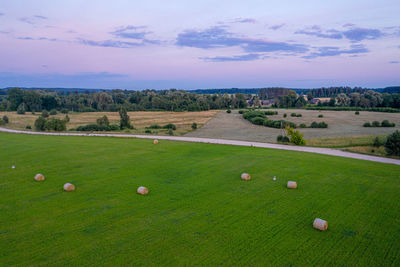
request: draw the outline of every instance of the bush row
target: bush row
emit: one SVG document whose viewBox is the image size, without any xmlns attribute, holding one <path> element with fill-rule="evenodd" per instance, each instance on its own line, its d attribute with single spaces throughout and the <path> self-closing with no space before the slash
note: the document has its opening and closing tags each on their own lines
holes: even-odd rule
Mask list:
<svg viewBox="0 0 400 267">
<path fill-rule="evenodd" d="M 145 128 L 147 129 L 170 129 L 175 130 L 177 129 L 176 125 L 175 125 L 171 123 L 163 126 L 157 125 L 159 124 L 154 124 L 148 127 Z M 197 125 L 196 123 L 196 127 L 197 129 Z M 193 124 L 192 127 L 193 129 Z"/>
<path fill-rule="evenodd" d="M 385 107 L 366 108 L 354 107 L 330 107 L 326 106 L 328 107 L 307 107 L 304 109 L 311 110 L 325 110 L 344 111 L 364 111 L 381 112 L 396 113 L 400 113 L 400 109 Z"/>
<path fill-rule="evenodd" d="M 263 125 L 267 127 L 278 128 L 283 128 L 288 126 L 292 128 L 296 128 L 297 126 L 296 124 L 288 121 L 282 120 L 270 120 L 265 116 L 265 112 L 261 111 L 251 110 L 244 113 L 243 114 L 243 118 L 246 119 L 252 123 L 258 125 Z"/>
<path fill-rule="evenodd" d="M 91 124 L 87 124 L 89 125 L 80 126 L 75 129 L 77 131 L 116 131 L 120 130 L 120 127 L 117 125 L 107 125 Z"/>
<path fill-rule="evenodd" d="M 395 127 L 395 123 L 392 123 L 387 120 L 383 120 L 381 123 L 378 121 L 373 121 L 372 123 L 368 122 L 364 123 L 363 126 L 364 127 Z"/>
<path fill-rule="evenodd" d="M 239 114 L 243 114 L 250 111 L 254 111 L 264 113 L 264 115 L 278 115 L 278 111 L 259 111 L 251 109 L 246 109 L 248 110 L 239 110 L 239 112 L 238 110 Z"/>
<path fill-rule="evenodd" d="M 299 126 L 299 128 L 328 128 L 328 124 L 325 122 L 318 122 L 320 123 L 313 121 L 315 122 L 312 122 L 310 126 L 308 126 L 304 123 L 301 123 Z"/>
</svg>

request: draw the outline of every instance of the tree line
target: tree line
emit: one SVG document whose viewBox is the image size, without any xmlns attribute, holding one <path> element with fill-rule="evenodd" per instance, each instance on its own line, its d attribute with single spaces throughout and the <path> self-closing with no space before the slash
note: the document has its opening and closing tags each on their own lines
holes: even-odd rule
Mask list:
<svg viewBox="0 0 400 267">
<path fill-rule="evenodd" d="M 122 107 L 128 111 L 153 110 L 180 111 L 200 111 L 214 109 L 241 108 L 247 107 L 247 102 L 245 97 L 242 93 L 238 93 L 231 95 L 225 94 L 201 95 L 181 90 L 174 89 L 157 91 L 155 90 L 133 91 L 127 90 L 111 90 L 88 92 L 61 92 L 45 90 L 38 90 L 15 88 L 7 89 L 7 94 L 1 97 L 0 106 L 0 111 L 14 111 L 18 110 L 25 111 L 62 110 L 82 112 L 103 111 L 119 111 Z"/>
<path fill-rule="evenodd" d="M 352 90 L 345 93 L 340 93 L 336 95 L 332 95 L 329 101 L 321 102 L 323 101 L 318 102 L 317 107 L 357 107 L 366 109 L 373 108 L 389 108 L 400 109 L 400 94 L 396 93 L 392 94 L 386 93 L 381 93 L 371 90 L 367 90 L 360 92 Z M 307 105 L 309 101 L 315 97 L 310 91 L 307 96 L 307 101 L 302 95 L 298 96 L 292 91 L 289 91 L 289 94 L 284 96 L 280 96 L 277 101 L 274 105 L 275 107 L 290 108 L 294 107 L 301 108 Z"/>
</svg>

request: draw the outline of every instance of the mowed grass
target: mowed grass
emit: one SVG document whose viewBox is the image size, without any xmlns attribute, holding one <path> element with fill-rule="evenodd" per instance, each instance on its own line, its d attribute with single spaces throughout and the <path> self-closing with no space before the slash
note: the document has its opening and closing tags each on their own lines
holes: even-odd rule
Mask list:
<svg viewBox="0 0 400 267">
<path fill-rule="evenodd" d="M 355 136 L 333 137 L 324 138 L 308 139 L 307 142 L 307 146 L 321 147 L 338 148 L 348 147 L 359 146 L 371 146 L 373 143 L 375 138 L 377 137 L 383 139 L 381 140 L 385 140 L 386 136 L 384 135 L 378 135 L 374 136 Z"/>
<path fill-rule="evenodd" d="M 212 118 L 219 110 L 211 110 L 207 111 L 191 112 L 178 112 L 156 111 L 147 111 L 127 112 L 131 120 L 131 124 L 137 129 L 128 132 L 144 134 L 145 128 L 157 123 L 161 126 L 171 123 L 175 124 L 177 126 L 176 135 L 182 135 L 192 130 L 191 125 L 196 122 L 199 128 L 200 127 Z M 104 116 L 107 116 L 111 124 L 115 124 L 119 125 L 120 117 L 118 112 L 85 112 L 79 113 L 76 112 L 68 114 L 70 121 L 67 125 L 67 129 L 76 128 L 79 126 L 90 124 L 96 124 L 96 120 Z M 23 115 L 12 112 L 0 112 L 0 118 L 5 115 L 9 117 L 10 123 L 6 125 L 6 127 L 19 130 L 25 130 L 26 126 L 29 125 L 34 129 L 34 121 L 41 115 L 41 111 L 31 115 L 30 111 Z M 163 129 L 157 130 L 152 129 L 153 134 L 166 134 L 167 130 Z M 58 114 L 50 117 L 55 117 L 61 119 L 65 118 L 65 114 L 59 113 Z"/>
<path fill-rule="evenodd" d="M 97 266 L 167 265 L 282 266 L 296 265 L 323 266 L 362 265 L 379 266 L 400 265 L 400 166 L 307 153 L 245 147 L 165 141 L 153 146 L 152 140 L 94 137 L 35 136 L 5 134 L 0 135 L 0 266 L 86 265 Z M 327 220 L 330 226 L 325 233 L 312 228 L 312 222 L 317 217 Z M 67 182 L 76 184 L 76 192 L 62 192 L 62 185 Z M 290 191 L 284 186 L 288 180 L 298 181 L 299 188 Z M 136 194 L 137 186 L 149 187 L 150 193 L 145 196 Z M 46 175 L 45 182 L 36 182 L 32 179 L 37 172 Z M 242 181 L 239 177 L 242 172 L 251 173 L 252 181 Z M 271 179 L 277 175 L 277 182 Z"/>
</svg>

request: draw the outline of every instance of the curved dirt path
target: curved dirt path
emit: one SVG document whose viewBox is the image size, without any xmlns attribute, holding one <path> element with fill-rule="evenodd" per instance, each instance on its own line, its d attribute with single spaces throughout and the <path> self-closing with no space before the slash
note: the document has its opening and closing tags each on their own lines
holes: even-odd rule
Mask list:
<svg viewBox="0 0 400 267">
<path fill-rule="evenodd" d="M 218 144 L 242 146 L 266 148 L 278 149 L 285 150 L 315 153 L 336 156 L 357 159 L 366 160 L 376 162 L 400 165 L 400 160 L 366 155 L 342 151 L 334 149 L 326 148 L 295 146 L 277 144 L 245 141 L 234 140 L 216 139 L 206 138 L 188 137 L 166 136 L 143 135 L 121 134 L 109 134 L 87 133 L 60 133 L 38 132 L 15 130 L 0 127 L 0 132 L 22 134 L 43 135 L 66 136 L 89 136 L 112 137 L 137 138 L 154 139 L 178 141 Z"/>
</svg>

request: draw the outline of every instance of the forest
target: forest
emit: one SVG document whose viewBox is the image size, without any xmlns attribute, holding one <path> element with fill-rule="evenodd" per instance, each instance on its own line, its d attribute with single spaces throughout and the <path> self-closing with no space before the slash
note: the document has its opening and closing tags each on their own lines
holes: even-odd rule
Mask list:
<svg viewBox="0 0 400 267">
<path fill-rule="evenodd" d="M 6 93 L 1 96 L 0 107 L 0 111 L 19 111 L 23 112 L 27 111 L 58 110 L 64 110 L 81 112 L 104 111 L 119 111 L 122 107 L 129 111 L 157 110 L 176 111 L 198 111 L 214 109 L 241 108 L 247 107 L 247 102 L 244 95 L 239 93 L 231 95 L 226 94 L 202 95 L 174 89 L 157 91 L 153 90 L 136 91 L 126 90 L 113 90 L 78 92 L 71 92 L 44 90 L 26 90 L 19 88 L 9 88 Z"/>
</svg>

